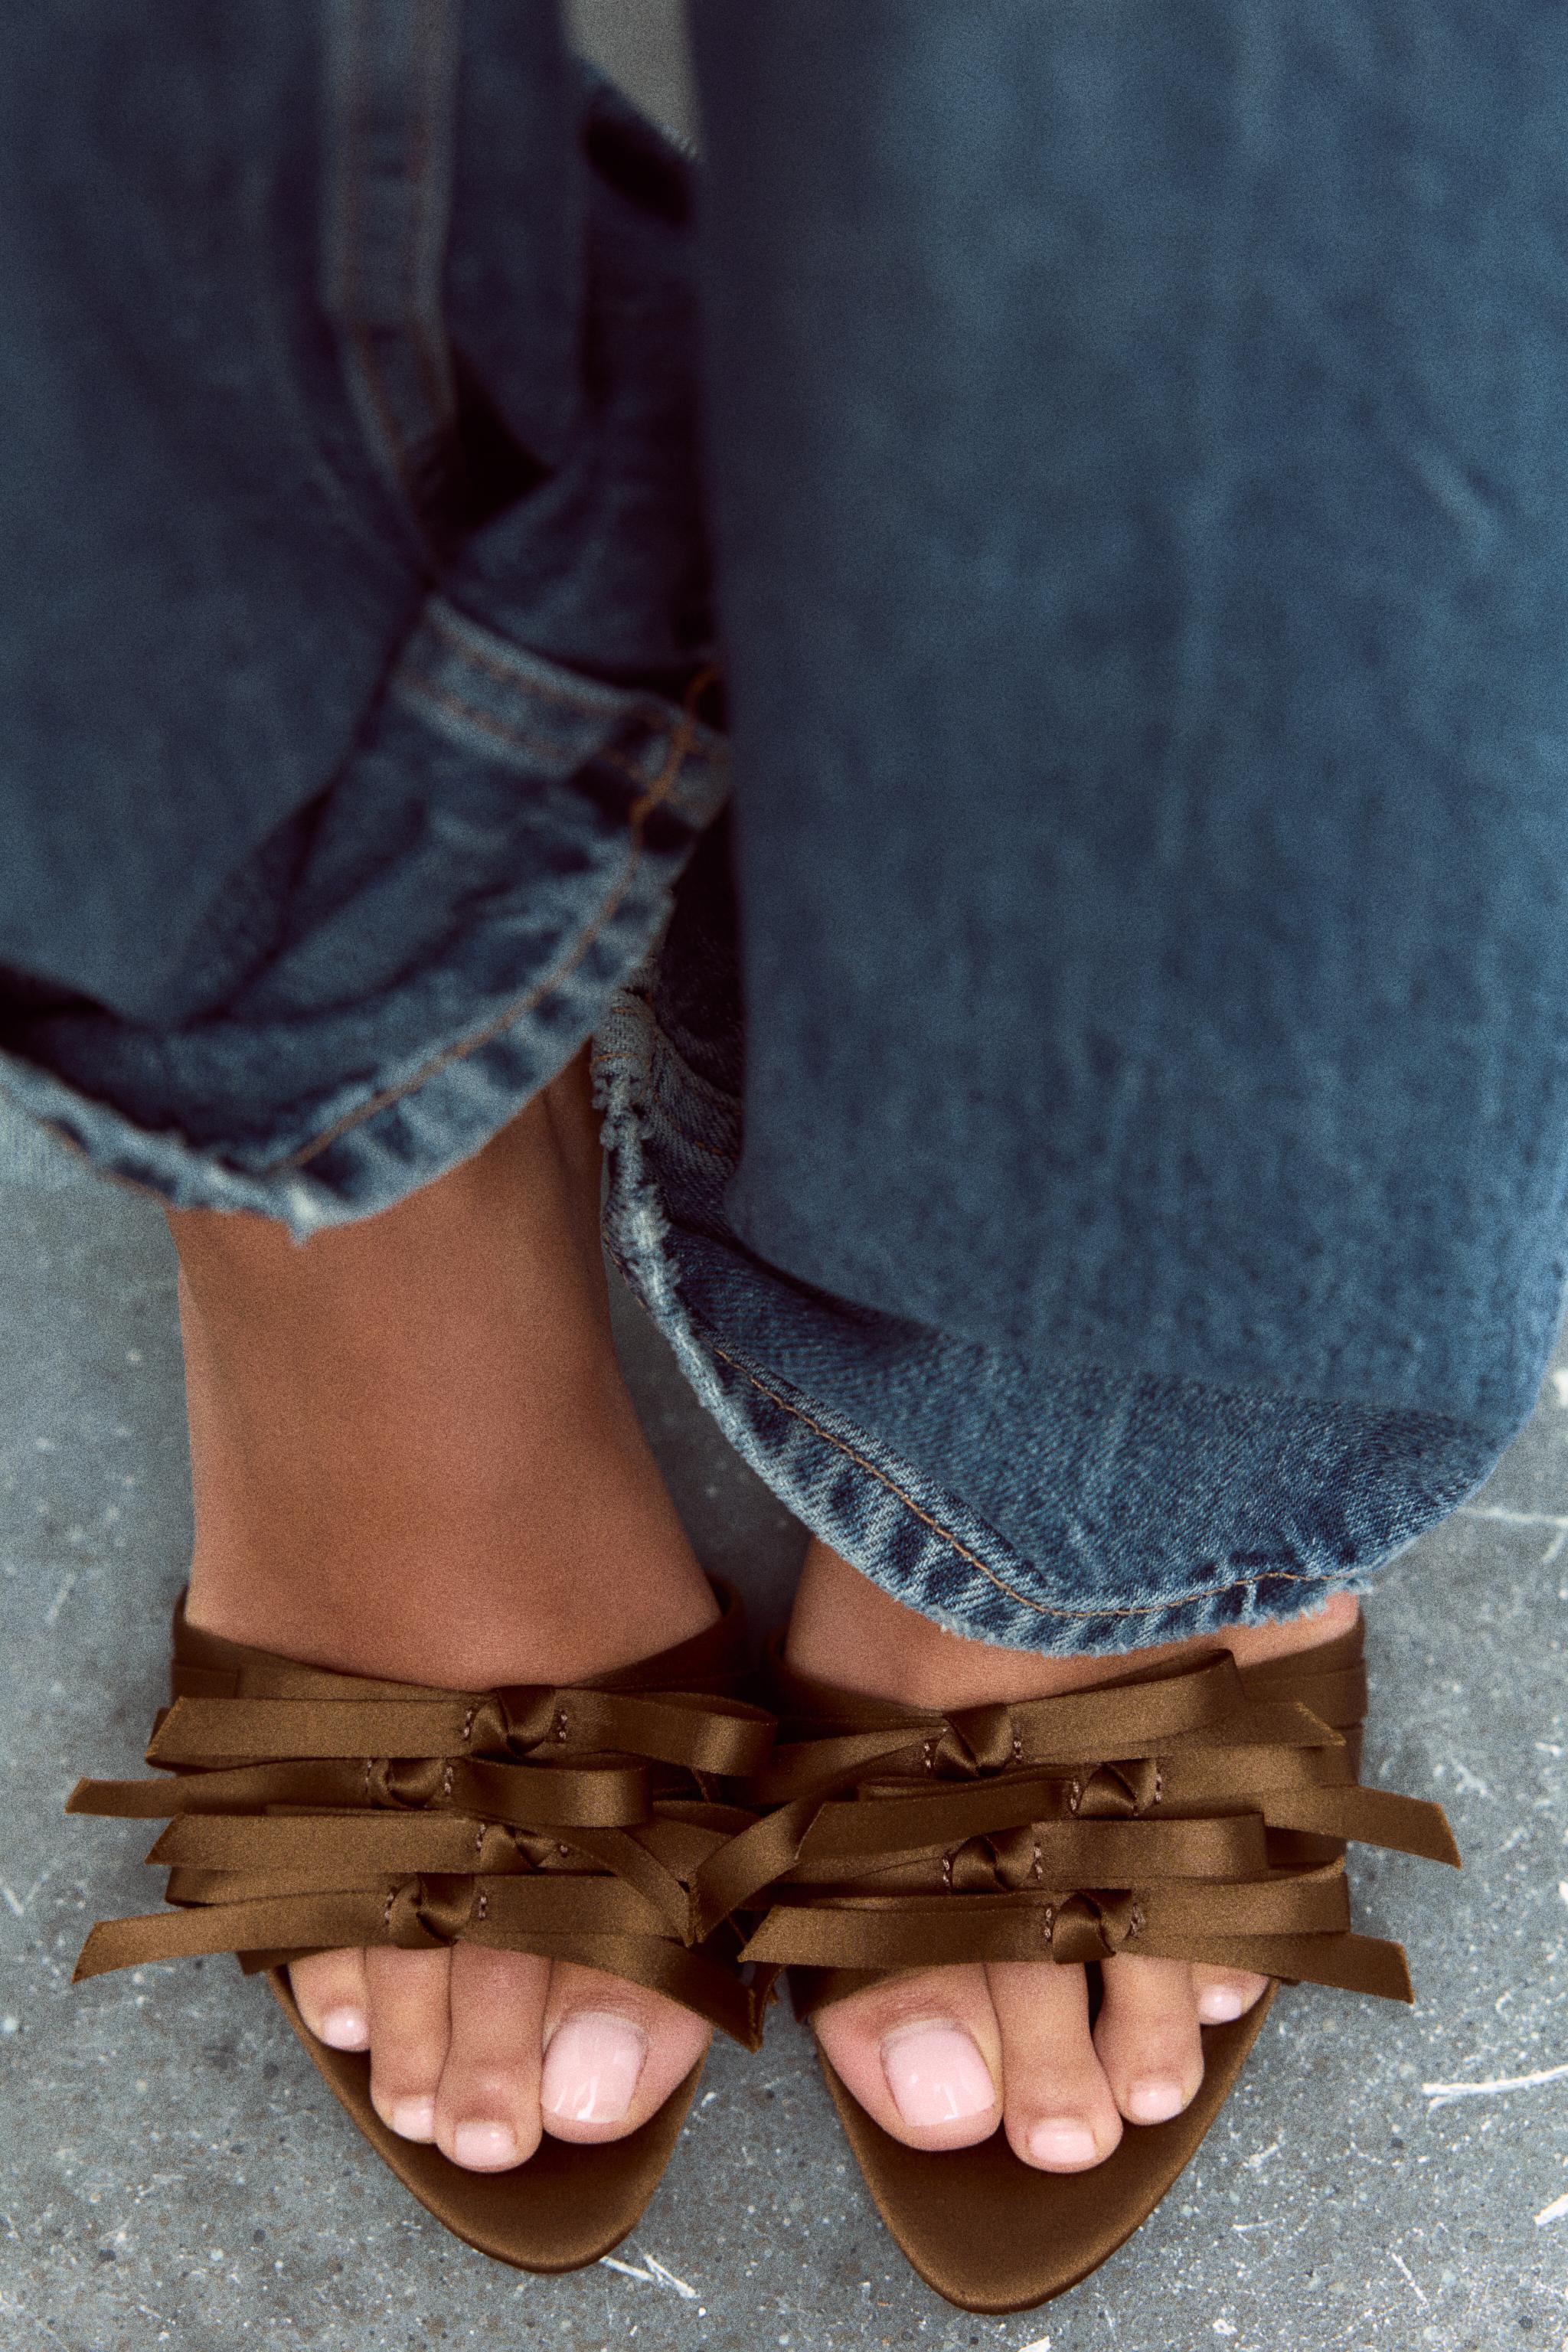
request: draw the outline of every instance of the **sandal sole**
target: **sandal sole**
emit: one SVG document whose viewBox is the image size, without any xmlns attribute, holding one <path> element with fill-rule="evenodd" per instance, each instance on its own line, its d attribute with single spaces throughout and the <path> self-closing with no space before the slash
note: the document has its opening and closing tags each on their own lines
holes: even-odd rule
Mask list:
<svg viewBox="0 0 1568 2352">
<path fill-rule="evenodd" d="M 1047 2174 L 1026 2165 L 1015 2155 L 1002 2130 L 970 2148 L 935 2153 L 911 2149 L 884 2132 L 841 2084 L 820 2048 L 817 2054 L 839 2117 L 884 2224 L 919 2275 L 948 2302 L 974 2314 L 1003 2315 L 1037 2307 L 1081 2282 L 1125 2242 L 1157 2206 L 1198 2147 L 1233 2087 L 1270 2009 L 1278 1985 L 1271 1984 L 1250 2011 L 1231 2023 L 1202 2027 L 1205 2074 L 1194 2099 L 1180 2115 L 1161 2125 L 1129 2126 L 1113 2155 L 1087 2172 Z"/>
<path fill-rule="evenodd" d="M 485 2174 L 465 2170 L 431 2145 L 403 2139 L 384 2123 L 370 2102 L 370 2059 L 363 2053 L 337 2051 L 315 2040 L 299 2011 L 283 1969 L 268 1970 L 268 1986 L 315 2066 L 367 2141 L 412 2195 L 452 2234 L 490 2258 L 531 2273 L 551 2275 L 591 2265 L 621 2242 L 641 2218 L 671 2156 L 706 2063 L 706 2053 L 647 2123 L 618 2141 L 574 2145 L 545 2134 L 532 2158 L 508 2171 Z"/>
</svg>

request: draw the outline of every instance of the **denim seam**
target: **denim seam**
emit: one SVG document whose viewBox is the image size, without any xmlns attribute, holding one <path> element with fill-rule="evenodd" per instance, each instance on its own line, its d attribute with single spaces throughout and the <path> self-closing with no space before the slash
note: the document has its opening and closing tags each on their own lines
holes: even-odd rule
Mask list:
<svg viewBox="0 0 1568 2352">
<path fill-rule="evenodd" d="M 679 1311 L 692 1344 L 739 1373 L 753 1389 L 872 1478 L 952 1554 L 979 1573 L 996 1591 L 1038 1618 L 1077 1621 L 1131 1618 L 1172 1612 L 1203 1601 L 1278 1581 L 1319 1585 L 1345 1584 L 1343 1570 L 1308 1572 L 1268 1565 L 1256 1566 L 1252 1573 L 1212 1586 L 1188 1589 L 1141 1603 L 1085 1606 L 1041 1603 L 1009 1581 L 868 1455 L 784 1394 L 718 1340 L 708 1320 L 683 1296 Z M 625 1074 L 610 1086 L 624 1088 L 618 1112 L 641 1132 L 641 1148 L 646 1153 L 650 1139 L 647 1130 L 652 1118 L 684 1141 L 694 1141 L 670 1117 L 666 1102 L 646 1098 L 639 1108 L 633 1107 L 640 1070 L 652 1095 L 652 1052 L 662 1048 L 685 1076 L 685 1066 L 664 1036 L 652 1005 L 638 991 L 621 991 L 619 1003 L 640 1015 L 647 1050 L 595 1044 L 594 1071 L 618 1069 Z M 643 1285 L 607 1233 L 610 1253 L 640 1297 Z M 704 1144 L 699 1149 L 732 1161 L 733 1156 Z M 645 1169 L 633 1182 L 647 1185 L 652 1181 Z M 615 1118 L 617 1108 L 613 1091 L 608 1111 Z"/>
<path fill-rule="evenodd" d="M 705 1344 L 773 1402 L 799 1420 L 879 1482 L 963 1559 L 980 1571 L 994 1586 L 1020 1604 L 1042 1615 L 1066 1617 L 1131 1616 L 1169 1611 L 1194 1601 L 1218 1596 L 1251 1586 L 1264 1580 L 1305 1582 L 1336 1581 L 1334 1571 L 1308 1574 L 1268 1567 L 1250 1576 L 1214 1587 L 1192 1589 L 1142 1604 L 1100 1604 L 1089 1609 L 1040 1603 L 1012 1586 L 922 1507 L 886 1472 L 764 1381 L 743 1362 L 721 1345 L 688 1303 L 686 1310 L 694 1325 L 701 1324 Z"/>
<path fill-rule="evenodd" d="M 475 642 L 433 604 L 425 614 L 426 625 L 464 661 L 515 691 L 521 688 L 529 695 L 585 713 L 596 713 L 603 708 L 605 697 L 621 689 L 604 688 L 597 694 L 586 691 L 576 693 L 507 664 L 500 655 Z M 663 719 L 664 710 L 658 702 L 651 700 L 634 707 L 657 723 Z"/>
<path fill-rule="evenodd" d="M 456 80 L 456 16 L 449 0 L 399 0 L 400 26 L 390 24 L 388 0 L 330 0 L 326 104 L 329 173 L 323 235 L 324 306 L 336 331 L 348 383 L 367 444 L 400 492 L 400 509 L 429 561 L 434 553 L 417 478 L 416 441 L 389 375 L 382 340 L 368 225 L 374 173 L 367 160 L 372 117 L 383 107 L 401 120 L 401 168 L 380 175 L 380 194 L 395 212 L 397 329 L 402 351 L 413 366 L 401 404 L 423 408 L 423 433 L 431 439 L 451 432 L 457 410 L 440 306 Z"/>
<path fill-rule="evenodd" d="M 629 810 L 626 822 L 628 855 L 616 881 L 565 953 L 531 990 L 469 1035 L 443 1049 L 397 1086 L 381 1090 L 283 1160 L 260 1170 L 263 1178 L 301 1167 L 344 1135 L 416 1090 L 442 1070 L 480 1050 L 557 990 L 578 965 L 626 897 L 645 855 L 644 829 L 647 816 L 669 797 L 690 752 L 698 725 L 694 702 L 710 676 L 704 672 L 692 684 L 686 707 L 673 730 L 664 767 Z"/>
<path fill-rule="evenodd" d="M 420 698 L 511 746 L 558 761 L 572 761 L 576 756 L 574 747 L 551 741 L 545 738 L 530 735 L 477 706 L 464 702 L 433 680 L 416 672 L 405 672 L 397 681 L 398 691 L 415 698 Z M 647 784 L 646 773 L 623 753 L 603 748 L 592 755 L 599 763 L 616 768 L 640 786 Z"/>
<path fill-rule="evenodd" d="M 466 703 L 426 675 L 407 670 L 396 680 L 398 692 L 423 699 L 508 744 L 557 762 L 570 761 L 574 756 L 573 747 L 531 735 L 475 706 Z M 637 775 L 629 761 L 601 752 L 595 755 Z"/>
</svg>

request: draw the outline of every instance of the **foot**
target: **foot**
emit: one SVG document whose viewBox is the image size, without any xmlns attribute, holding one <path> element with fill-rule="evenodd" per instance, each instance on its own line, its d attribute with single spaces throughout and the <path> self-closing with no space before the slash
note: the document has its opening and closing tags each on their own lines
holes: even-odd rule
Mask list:
<svg viewBox="0 0 1568 2352">
<path fill-rule="evenodd" d="M 379 1216 L 295 1244 L 269 1221 L 202 1212 L 170 1216 L 179 1252 L 197 1535 L 186 1611 L 193 1624 L 310 1664 L 455 1688 L 584 1680 L 647 1657 L 704 1629 L 718 1612 L 647 1448 L 615 1360 L 598 1238 L 599 1157 L 584 1066 L 574 1064 L 476 1159 Z M 524 2163 L 546 2134 L 580 2142 L 617 2138 L 647 2120 L 695 2063 L 709 2042 L 707 2024 L 666 1997 L 585 1967 L 460 1944 L 450 1950 L 342 1949 L 295 1962 L 289 1977 L 305 2024 L 329 2045 L 370 2052 L 372 2100 L 389 2127 L 479 2171 Z"/>
<path fill-rule="evenodd" d="M 947 1967 L 904 1974 L 831 2004 L 815 2021 L 820 2044 L 843 2084 L 887 2132 L 908 2145 L 931 2151 L 963 2147 L 987 2137 L 1000 2122 L 1016 2156 L 1043 2171 L 1080 2171 L 1105 2161 L 1129 2125 L 1159 2123 L 1180 2112 L 1195 2095 L 1205 2071 L 1200 2024 L 1236 2019 L 1260 1999 L 1268 1979 L 1233 1970 L 1122 1954 L 1103 1963 L 1103 2001 L 1091 2031 L 1085 1969 L 1048 1961 Z M 1054 1695 L 1220 1643 L 1246 1666 L 1336 1637 L 1356 1622 L 1356 1601 L 1338 1594 L 1310 1616 L 1111 1657 L 1047 1658 L 956 1638 L 897 1603 L 824 1546 L 814 1542 L 802 1576 L 785 1654 L 797 1672 L 879 1696 L 942 1709 Z"/>
</svg>

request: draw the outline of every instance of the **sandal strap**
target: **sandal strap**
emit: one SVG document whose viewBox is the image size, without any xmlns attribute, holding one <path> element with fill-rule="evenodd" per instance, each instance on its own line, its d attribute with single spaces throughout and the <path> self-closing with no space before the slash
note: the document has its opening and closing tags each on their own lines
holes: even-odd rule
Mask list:
<svg viewBox="0 0 1568 2352">
<path fill-rule="evenodd" d="M 793 1674 L 771 1649 L 769 1696 L 781 1719 L 777 1743 L 744 1793 L 769 1811 L 711 1857 L 697 1891 L 716 1919 L 742 1912 L 753 1924 L 742 1958 L 773 1969 L 788 1968 L 801 2014 L 889 1972 L 973 1960 L 1099 1961 L 1129 1949 L 1405 2000 L 1414 1999 L 1402 1946 L 1352 1932 L 1343 1861 L 1348 1840 L 1458 1865 L 1460 1856 L 1440 1806 L 1360 1785 L 1356 1772 L 1366 1687 L 1360 1621 L 1350 1632 L 1308 1652 L 1244 1669 L 1224 1650 L 1053 1697 L 939 1713 L 878 1701 Z"/>
<path fill-rule="evenodd" d="M 764 1769 L 775 1726 L 772 1714 L 737 1696 L 748 1675 L 741 1608 L 733 1590 L 714 1580 L 722 1612 L 716 1626 L 647 1662 L 580 1685 L 521 1685 L 459 1693 L 314 1668 L 191 1628 L 175 1605 L 171 1705 L 159 1712 L 147 1754 L 155 1780 L 78 1782 L 66 1811 L 170 1822 L 145 1858 L 168 1868 L 168 1912 L 97 1924 L 83 1943 L 75 1979 L 188 1954 L 236 1951 L 247 1972 L 340 1946 L 379 1944 L 422 1949 L 463 1940 L 584 1961 L 668 1994 L 749 2047 L 756 2047 L 775 1969 L 744 1977 L 737 1963 L 742 1932 L 704 1888 L 704 1874 L 730 1841 L 755 1824 L 756 1808 L 736 1801 L 742 1780 Z"/>
</svg>

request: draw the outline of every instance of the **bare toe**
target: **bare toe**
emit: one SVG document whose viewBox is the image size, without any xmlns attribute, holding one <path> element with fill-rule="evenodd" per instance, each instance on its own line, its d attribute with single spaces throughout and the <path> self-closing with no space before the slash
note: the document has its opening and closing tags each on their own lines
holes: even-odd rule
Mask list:
<svg viewBox="0 0 1568 2352">
<path fill-rule="evenodd" d="M 389 1947 L 371 1947 L 363 1956 L 369 1994 L 372 2056 L 371 2098 L 383 2121 L 403 2137 L 424 2143 L 435 2138 L 435 2099 L 448 2044 L 448 1950 L 405 1950 Z"/>
<path fill-rule="evenodd" d="M 581 2143 L 616 2139 L 647 2121 L 696 2064 L 711 2039 L 706 2022 L 674 2001 L 645 1988 L 578 1964 L 557 1961 L 552 1969 L 545 2021 L 541 2100 L 542 2128 L 556 2137 Z"/>
<path fill-rule="evenodd" d="M 1102 2162 L 1121 2137 L 1121 2119 L 1090 2035 L 1086 1975 L 1081 1967 L 1046 1962 L 988 1964 L 985 1973 L 1002 2038 L 1005 2127 L 1014 2152 L 1026 2163 L 1051 2171 L 1079 2171 Z"/>
<path fill-rule="evenodd" d="M 1192 1975 L 1198 2016 L 1203 2024 L 1231 2021 L 1254 2006 L 1266 1989 L 1269 1979 L 1260 1975 L 1193 1963 Z"/>
<path fill-rule="evenodd" d="M 1095 2045 L 1121 2114 L 1137 2124 L 1167 2120 L 1188 2104 L 1201 2083 L 1204 2066 L 1191 1966 L 1188 1962 L 1121 1955 L 1103 1963 L 1104 1998 L 1095 2033 Z"/>
<path fill-rule="evenodd" d="M 307 2028 L 322 2042 L 342 2050 L 361 2051 L 370 2048 L 371 2030 L 364 1951 L 357 1948 L 312 1954 L 291 1964 L 288 1972 L 294 1999 Z"/>
<path fill-rule="evenodd" d="M 533 2153 L 540 2139 L 539 2097 L 542 2032 L 551 1963 L 542 1958 L 458 1941 L 451 1949 L 450 2040 L 435 2101 L 435 2137 L 445 2155 L 469 2169 L 496 2172 L 519 2164 Z"/>
<path fill-rule="evenodd" d="M 969 2146 L 990 2136 L 1000 2116 L 1001 2034 L 982 1967 L 950 1967 L 899 1977 L 847 1997 L 818 2012 L 814 2021 L 821 2047 L 844 2084 L 883 2128 L 910 2147 L 936 2150 Z"/>
</svg>

